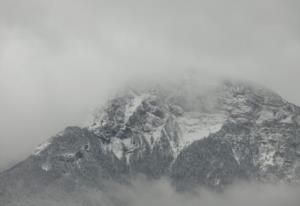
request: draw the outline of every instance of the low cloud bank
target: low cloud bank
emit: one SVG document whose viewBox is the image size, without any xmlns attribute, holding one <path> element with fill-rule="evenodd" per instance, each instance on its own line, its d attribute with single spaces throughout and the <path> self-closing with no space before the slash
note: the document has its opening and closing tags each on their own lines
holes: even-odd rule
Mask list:
<svg viewBox="0 0 300 206">
<path fill-rule="evenodd" d="M 110 185 L 108 189 L 104 192 L 92 189 L 85 189 L 78 193 L 66 196 L 52 192 L 33 198 L 22 198 L 14 201 L 11 205 L 18 206 L 58 206 L 130 206 L 155 206 L 159 205 L 170 206 L 222 206 L 293 206 L 298 206 L 300 201 L 300 187 L 281 185 L 260 184 L 248 183 L 238 183 L 231 186 L 221 193 L 213 192 L 200 188 L 192 193 L 180 193 L 175 190 L 167 180 L 149 181 L 139 179 L 134 181 L 131 186 L 117 185 Z"/>
</svg>

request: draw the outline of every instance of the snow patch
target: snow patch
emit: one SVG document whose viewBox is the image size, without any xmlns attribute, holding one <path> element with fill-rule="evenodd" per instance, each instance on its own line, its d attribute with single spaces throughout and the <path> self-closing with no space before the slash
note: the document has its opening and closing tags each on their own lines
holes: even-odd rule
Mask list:
<svg viewBox="0 0 300 206">
<path fill-rule="evenodd" d="M 272 111 L 262 110 L 264 111 L 259 112 L 259 116 L 257 120 L 256 121 L 257 124 L 261 124 L 266 121 L 271 121 L 275 119 L 275 117 Z"/>
<path fill-rule="evenodd" d="M 105 152 L 111 152 L 120 160 L 122 159 L 124 150 L 124 147 L 121 140 L 117 138 L 113 137 L 112 139 L 111 137 L 111 142 L 112 143 L 103 145 L 103 148 Z"/>
<path fill-rule="evenodd" d="M 125 114 L 124 113 L 125 117 L 124 119 L 125 123 L 127 123 L 129 119 L 134 113 L 139 106 L 140 106 L 143 101 L 148 95 L 142 94 L 144 95 L 134 95 L 133 100 L 132 98 L 130 102 L 128 102 L 130 103 L 126 105 Z"/>
<path fill-rule="evenodd" d="M 161 137 L 162 136 L 162 132 L 164 125 L 160 126 L 156 128 L 155 129 L 155 130 L 150 133 L 146 133 L 145 136 L 145 138 L 147 142 L 151 149 L 153 149 L 153 148 L 155 144 Z"/>
<path fill-rule="evenodd" d="M 101 113 L 97 115 L 93 121 L 93 123 L 87 127 L 90 131 L 93 131 L 97 133 L 97 129 L 106 125 L 108 123 L 105 120 L 105 113 L 102 111 L 98 113 Z"/>
<path fill-rule="evenodd" d="M 268 167 L 273 166 L 275 165 L 274 158 L 276 152 L 275 148 L 271 145 L 269 144 L 265 144 L 260 148 L 259 159 L 260 169 L 261 167 L 262 171 L 266 171 Z"/>
<path fill-rule="evenodd" d="M 46 172 L 50 170 L 52 166 L 51 165 L 50 163 L 44 163 L 44 165 L 43 163 L 41 167 L 42 169 L 42 170 L 46 171 Z"/>
<path fill-rule="evenodd" d="M 38 146 L 35 150 L 33 154 L 36 155 L 40 155 L 40 153 L 46 149 L 51 143 L 51 142 L 52 141 L 48 140 Z"/>
<path fill-rule="evenodd" d="M 240 159 L 235 149 L 232 150 L 235 160 L 236 160 L 239 165 L 240 163 Z"/>
<path fill-rule="evenodd" d="M 180 138 L 178 147 L 176 150 L 176 155 L 178 155 L 181 151 L 183 149 L 191 144 L 196 141 L 204 138 L 209 136 L 210 134 L 215 133 L 221 129 L 225 121 L 225 117 L 221 114 L 199 114 L 198 116 L 192 115 L 185 115 L 185 116 L 178 119 L 179 125 L 182 132 L 182 137 Z"/>
<path fill-rule="evenodd" d="M 75 153 L 68 152 L 70 153 L 63 153 L 65 154 L 61 155 L 67 159 L 71 159 L 75 157 Z"/>
</svg>

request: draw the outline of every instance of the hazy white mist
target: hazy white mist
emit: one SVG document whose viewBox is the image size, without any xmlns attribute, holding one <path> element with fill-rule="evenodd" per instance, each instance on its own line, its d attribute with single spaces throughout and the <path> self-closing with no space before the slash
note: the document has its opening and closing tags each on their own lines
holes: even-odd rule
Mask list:
<svg viewBox="0 0 300 206">
<path fill-rule="evenodd" d="M 200 188 L 191 193 L 182 193 L 175 191 L 171 184 L 165 179 L 153 181 L 149 181 L 142 178 L 138 178 L 129 186 L 114 184 L 107 185 L 108 189 L 105 192 L 89 188 L 82 189 L 81 191 L 66 195 L 60 193 L 55 190 L 50 190 L 45 193 L 38 196 L 28 197 L 24 197 L 20 199 L 16 198 L 14 200 L 11 204 L 13 206 L 25 206 L 29 205 L 36 206 L 55 206 L 59 205 L 66 206 L 79 206 L 83 205 L 88 206 L 154 206 L 160 205 L 169 206 L 252 206 L 298 206 L 300 199 L 299 194 L 300 188 L 286 185 L 271 185 L 251 183 L 237 183 L 227 188 L 224 192 L 220 193 L 210 191 Z"/>
<path fill-rule="evenodd" d="M 0 0 L 0 170 L 4 169 L 30 154 L 35 146 L 68 125 L 82 125 L 91 111 L 105 101 L 116 89 L 133 80 L 150 78 L 162 81 L 167 77 L 179 76 L 186 70 L 192 69 L 198 73 L 237 78 L 258 82 L 272 89 L 296 104 L 300 104 L 300 80 L 300 2 L 296 0 L 230 0 L 226 1 L 218 0 L 203 1 L 199 0 L 174 1 L 160 0 L 155 1 L 133 0 L 122 1 L 70 0 Z"/>
</svg>

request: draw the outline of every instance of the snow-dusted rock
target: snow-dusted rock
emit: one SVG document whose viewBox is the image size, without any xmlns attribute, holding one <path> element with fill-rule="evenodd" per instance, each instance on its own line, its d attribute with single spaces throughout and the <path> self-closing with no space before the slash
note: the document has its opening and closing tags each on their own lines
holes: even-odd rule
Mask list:
<svg viewBox="0 0 300 206">
<path fill-rule="evenodd" d="M 142 89 L 134 91 L 128 90 L 119 94 L 98 110 L 92 123 L 85 128 L 69 127 L 49 140 L 37 147 L 33 155 L 23 162 L 0 175 L 0 188 L 12 187 L 17 182 L 22 182 L 35 191 L 52 184 L 59 182 L 64 185 L 91 185 L 101 187 L 103 180 L 109 180 L 121 182 L 127 182 L 130 177 L 138 173 L 142 173 L 150 178 L 159 178 L 163 176 L 169 176 L 177 188 L 188 189 L 201 185 L 219 188 L 231 183 L 236 179 L 300 183 L 300 108 L 284 100 L 278 95 L 273 92 L 263 88 L 244 83 L 227 81 L 208 90 L 199 92 L 197 88 L 186 83 L 176 87 Z"/>
</svg>

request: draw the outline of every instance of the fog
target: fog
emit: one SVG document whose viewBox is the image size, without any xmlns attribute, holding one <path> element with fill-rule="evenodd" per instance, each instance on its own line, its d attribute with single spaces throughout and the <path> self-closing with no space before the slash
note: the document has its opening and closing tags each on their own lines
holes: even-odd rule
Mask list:
<svg viewBox="0 0 300 206">
<path fill-rule="evenodd" d="M 226 0 L 212 0 L 206 1 L 198 0 L 174 1 L 160 0 L 155 1 L 133 0 L 122 1 L 70 0 L 0 0 L 0 170 L 5 169 L 29 155 L 36 145 L 69 125 L 83 125 L 94 108 L 100 105 L 119 88 L 131 81 L 150 78 L 162 81 L 167 77 L 180 76 L 184 71 L 192 69 L 198 73 L 248 80 L 267 86 L 292 102 L 300 104 L 299 82 L 300 68 L 300 4 L 298 0 Z"/>
<path fill-rule="evenodd" d="M 286 185 L 271 185 L 251 183 L 237 183 L 227 188 L 221 193 L 213 192 L 200 187 L 191 193 L 184 192 L 179 192 L 175 190 L 168 181 L 164 179 L 153 181 L 146 180 L 142 178 L 138 178 L 129 186 L 114 184 L 110 184 L 105 192 L 94 189 L 87 188 L 83 189 L 79 192 L 75 192 L 70 194 L 60 194 L 54 190 L 49 191 L 45 194 L 33 197 L 15 198 L 11 205 L 16 206 L 41 206 L 55 206 L 59 205 L 64 206 L 139 206 L 155 206 L 159 205 L 172 206 L 242 206 L 283 206 L 298 206 L 300 199 L 299 194 L 300 188 Z"/>
</svg>

